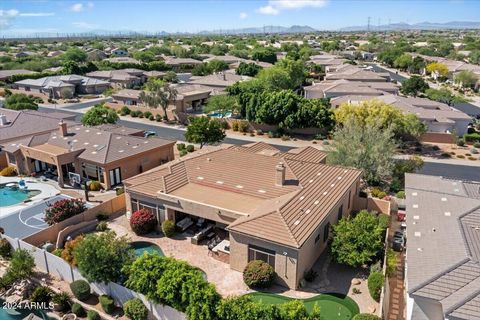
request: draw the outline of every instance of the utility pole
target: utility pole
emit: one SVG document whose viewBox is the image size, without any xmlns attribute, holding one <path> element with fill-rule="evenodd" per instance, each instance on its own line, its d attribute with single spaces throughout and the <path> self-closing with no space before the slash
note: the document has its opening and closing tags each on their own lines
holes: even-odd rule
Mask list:
<svg viewBox="0 0 480 320">
<path fill-rule="evenodd" d="M 367 27 L 367 31 L 370 32 L 370 26 L 371 18 L 369 15 L 368 20 Z"/>
</svg>

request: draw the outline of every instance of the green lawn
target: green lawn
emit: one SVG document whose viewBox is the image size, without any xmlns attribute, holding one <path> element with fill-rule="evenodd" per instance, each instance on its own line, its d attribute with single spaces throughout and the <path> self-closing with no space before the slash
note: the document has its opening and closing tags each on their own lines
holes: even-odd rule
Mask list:
<svg viewBox="0 0 480 320">
<path fill-rule="evenodd" d="M 351 298 L 333 294 L 321 294 L 308 299 L 301 299 L 310 313 L 316 303 L 320 308 L 321 320 L 350 320 L 355 315 L 359 313 L 359 307 Z M 248 294 L 253 300 L 262 302 L 266 304 L 279 304 L 287 302 L 293 299 L 276 294 L 255 292 Z"/>
</svg>

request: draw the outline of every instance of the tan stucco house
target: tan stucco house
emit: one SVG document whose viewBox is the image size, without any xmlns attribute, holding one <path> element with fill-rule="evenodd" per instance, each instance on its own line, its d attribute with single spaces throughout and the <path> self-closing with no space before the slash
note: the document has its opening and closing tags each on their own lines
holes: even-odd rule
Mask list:
<svg viewBox="0 0 480 320">
<path fill-rule="evenodd" d="M 133 212 L 141 208 L 148 208 L 156 214 L 161 222 L 167 219 L 172 220 L 181 228 L 191 223 L 195 225 L 199 222 L 213 226 L 217 233 L 224 235 L 223 247 L 213 254 L 222 256 L 232 269 L 242 271 L 250 260 L 264 260 L 276 270 L 276 282 L 286 287 L 297 288 L 304 276 L 327 246 L 331 225 L 351 213 L 358 193 L 361 174 L 360 170 L 325 165 L 326 154 L 312 147 L 301 148 L 283 152 L 265 143 L 255 143 L 250 145 L 221 148 L 213 151 L 199 151 L 189 157 L 170 162 L 125 181 L 127 212 Z"/>
</svg>

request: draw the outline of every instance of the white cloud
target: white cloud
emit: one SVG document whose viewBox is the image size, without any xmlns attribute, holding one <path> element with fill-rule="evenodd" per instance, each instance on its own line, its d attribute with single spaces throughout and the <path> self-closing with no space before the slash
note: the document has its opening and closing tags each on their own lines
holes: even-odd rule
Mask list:
<svg viewBox="0 0 480 320">
<path fill-rule="evenodd" d="M 91 9 L 92 8 L 94 7 L 94 3 L 92 2 L 88 2 L 87 5 L 87 7 Z"/>
<path fill-rule="evenodd" d="M 76 3 L 74 4 L 70 7 L 70 11 L 76 12 L 80 12 L 84 10 L 84 5 L 81 3 Z"/>
<path fill-rule="evenodd" d="M 273 15 L 278 15 L 281 11 L 288 10 L 300 9 L 305 8 L 320 8 L 326 6 L 329 0 L 270 0 L 267 5 L 259 8 L 256 11 L 262 14 Z"/>
<path fill-rule="evenodd" d="M 5 10 L 1 10 L 0 8 L 0 29 L 5 29 L 10 28 L 13 24 L 14 20 L 18 17 L 38 17 L 53 16 L 54 14 L 55 13 L 33 12 L 21 13 L 21 12 L 15 9 Z"/>
<path fill-rule="evenodd" d="M 244 18 L 245 20 L 248 16 L 249 15 L 245 12 L 241 12 L 239 16 L 239 18 L 243 20 Z"/>
<path fill-rule="evenodd" d="M 54 16 L 55 14 L 56 13 L 48 12 L 40 12 L 36 13 L 32 12 L 33 13 L 20 13 L 19 16 L 22 17 L 41 17 Z"/>
<path fill-rule="evenodd" d="M 82 29 L 92 29 L 97 28 L 97 25 L 88 23 L 89 22 L 72 22 L 72 25 L 75 27 Z"/>
</svg>

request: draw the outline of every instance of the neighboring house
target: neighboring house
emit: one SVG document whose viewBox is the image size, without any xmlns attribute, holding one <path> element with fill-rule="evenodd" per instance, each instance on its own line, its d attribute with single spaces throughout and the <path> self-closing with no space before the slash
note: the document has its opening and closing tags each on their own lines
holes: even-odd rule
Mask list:
<svg viewBox="0 0 480 320">
<path fill-rule="evenodd" d="M 325 165 L 326 154 L 312 147 L 293 149 L 284 153 L 265 143 L 260 142 L 244 146 L 236 146 L 197 153 L 166 164 L 145 173 L 124 181 L 128 213 L 143 208 L 151 209 L 161 221 L 171 220 L 180 226 L 189 221 L 196 223 L 205 220 L 205 224 L 214 226 L 217 232 L 225 234 L 224 246 L 212 254 L 229 263 L 231 269 L 242 271 L 250 260 L 262 260 L 270 264 L 276 272 L 276 283 L 294 289 L 298 288 L 305 272 L 309 270 L 327 246 L 332 225 L 342 218 L 350 215 L 358 195 L 361 171 L 342 167 Z"/>
<path fill-rule="evenodd" d="M 106 58 L 107 58 L 107 54 L 103 51 L 98 49 L 93 48 L 86 51 L 89 60 L 102 60 Z"/>
<path fill-rule="evenodd" d="M 111 95 L 114 100 L 114 103 L 119 103 L 123 104 L 127 106 L 139 106 L 144 104 L 140 101 L 140 93 L 143 91 L 139 90 L 127 89 L 123 89 L 117 92 L 116 92 Z"/>
<path fill-rule="evenodd" d="M 60 50 L 54 50 L 56 51 L 51 51 L 47 53 L 47 57 L 51 58 L 60 56 L 61 55 L 65 52 Z"/>
<path fill-rule="evenodd" d="M 29 92 L 35 92 L 44 94 L 50 98 L 61 98 L 67 95 L 72 96 L 79 94 L 100 94 L 110 87 L 109 82 L 97 79 L 76 75 L 64 75 L 60 76 L 52 76 L 35 79 L 27 79 L 15 82 L 15 86 L 19 89 Z"/>
<path fill-rule="evenodd" d="M 4 81 L 8 79 L 10 77 L 14 75 L 27 74 L 35 74 L 38 72 L 22 69 L 16 69 L 14 70 L 0 70 L 0 81 Z"/>
<path fill-rule="evenodd" d="M 190 70 L 197 65 L 203 64 L 202 63 L 202 61 L 190 58 L 180 58 L 172 57 L 166 56 L 168 57 L 164 57 L 166 65 L 171 67 L 173 71 L 186 70 Z"/>
<path fill-rule="evenodd" d="M 407 229 L 406 260 L 407 320 L 427 320 L 434 319 L 467 320 L 480 319 L 480 182 L 471 182 L 452 180 L 440 177 L 414 174 L 406 174 L 406 193 Z"/>
<path fill-rule="evenodd" d="M 15 58 L 23 58 L 37 55 L 37 53 L 26 51 L 23 51 L 19 52 L 15 54 Z"/>
<path fill-rule="evenodd" d="M 346 65 L 337 66 L 334 71 L 332 68 L 327 68 L 326 71 L 325 80 L 344 80 L 366 82 L 383 82 L 390 81 L 390 75 L 387 71 L 386 73 L 375 72 L 369 69 L 363 68 L 354 65 L 344 64 Z"/>
<path fill-rule="evenodd" d="M 122 183 L 123 179 L 131 177 L 174 159 L 173 148 L 175 142 L 154 137 L 150 138 L 145 138 L 138 136 L 138 130 L 116 126 L 86 127 L 79 124 L 71 124 L 60 120 L 56 130 L 46 133 L 33 135 L 9 142 L 2 145 L 2 149 L 6 152 L 8 165 L 12 165 L 16 167 L 19 174 L 29 175 L 34 173 L 41 174 L 48 172 L 54 176 L 61 188 L 66 184 L 74 185 L 71 180 L 72 174 L 78 174 L 82 179 L 99 181 L 107 189 Z M 32 122 L 31 127 L 36 125 Z"/>
<path fill-rule="evenodd" d="M 233 72 L 224 71 L 218 73 L 205 76 L 192 76 L 188 82 L 190 84 L 196 84 L 206 86 L 211 88 L 215 90 L 223 91 L 227 87 L 232 85 L 240 81 L 244 81 L 250 79 L 250 77 L 246 76 L 237 75 Z"/>
<path fill-rule="evenodd" d="M 58 130 L 58 123 L 62 120 L 66 123 L 74 123 L 75 115 L 58 112 L 51 112 L 47 113 L 33 110 L 22 110 L 20 111 L 0 108 L 0 146 L 7 142 L 21 138 L 29 137 L 33 135 L 47 133 Z"/>
<path fill-rule="evenodd" d="M 378 96 L 388 94 L 398 94 L 399 88 L 397 85 L 390 82 L 354 82 L 346 80 L 338 80 L 334 81 L 326 81 L 315 83 L 311 86 L 304 87 L 305 94 L 305 98 L 309 99 L 318 98 L 333 98 L 348 95 L 371 96 Z"/>
<path fill-rule="evenodd" d="M 97 79 L 99 79 L 110 82 L 113 86 L 124 88 L 131 88 L 143 84 L 147 79 L 147 77 L 144 70 L 142 70 L 131 68 L 126 69 L 115 70 L 105 71 L 95 71 L 87 73 L 86 76 Z"/>
<path fill-rule="evenodd" d="M 128 51 L 126 49 L 114 48 L 107 53 L 107 54 L 112 57 L 127 57 L 128 55 Z"/>
<path fill-rule="evenodd" d="M 141 62 L 140 61 L 130 57 L 111 57 L 113 58 L 108 58 L 104 60 L 113 63 L 122 63 L 137 64 L 141 64 Z"/>
<path fill-rule="evenodd" d="M 442 57 L 438 57 L 422 55 L 411 53 L 412 58 L 417 56 L 421 57 L 430 63 L 435 62 L 441 63 L 447 66 L 449 72 L 446 78 L 453 79 L 455 74 L 461 71 L 471 71 L 475 73 L 480 77 L 480 66 L 478 65 L 467 63 L 466 62 L 449 59 Z M 434 72 L 431 74 L 432 78 L 436 79 L 439 77 L 439 73 Z M 420 71 L 422 75 L 426 75 L 426 68 Z"/>
<path fill-rule="evenodd" d="M 472 120 L 470 116 L 456 109 L 445 104 L 424 98 L 404 97 L 396 95 L 388 95 L 375 96 L 374 98 L 396 107 L 407 114 L 414 114 L 428 126 L 428 132 L 439 133 L 445 133 L 449 134 L 454 132 L 462 137 L 467 131 L 468 125 Z M 350 96 L 342 96 L 331 99 L 331 103 L 332 107 L 337 107 L 341 104 L 346 103 L 350 103 L 355 104 L 363 101 L 372 99 L 373 97 L 356 95 Z"/>
</svg>

